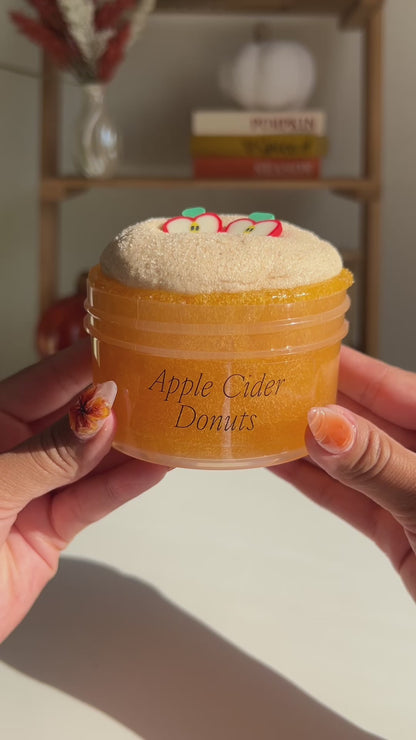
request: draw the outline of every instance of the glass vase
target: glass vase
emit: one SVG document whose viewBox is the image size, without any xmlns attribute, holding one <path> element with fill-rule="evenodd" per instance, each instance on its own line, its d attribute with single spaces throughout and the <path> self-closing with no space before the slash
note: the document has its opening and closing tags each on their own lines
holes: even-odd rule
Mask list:
<svg viewBox="0 0 416 740">
<path fill-rule="evenodd" d="M 107 113 L 105 96 L 106 86 L 99 83 L 83 84 L 81 88 L 82 100 L 80 114 L 76 123 L 74 149 L 73 157 L 77 171 L 86 177 L 109 177 L 113 175 L 117 168 L 119 161 L 121 149 L 121 143 L 120 136 L 115 125 Z"/>
</svg>

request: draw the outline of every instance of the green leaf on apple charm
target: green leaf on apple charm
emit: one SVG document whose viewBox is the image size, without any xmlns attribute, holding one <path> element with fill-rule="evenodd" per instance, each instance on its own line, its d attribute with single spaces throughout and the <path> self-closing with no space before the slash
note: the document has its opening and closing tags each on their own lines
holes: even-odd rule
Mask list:
<svg viewBox="0 0 416 740">
<path fill-rule="evenodd" d="M 182 211 L 181 215 L 185 217 L 191 218 L 195 218 L 200 215 L 204 214 L 207 210 L 204 208 L 199 207 L 195 207 L 193 208 L 189 208 Z"/>
<path fill-rule="evenodd" d="M 275 219 L 275 215 L 270 213 L 254 212 L 249 214 L 249 218 L 256 222 L 269 220 L 273 220 Z"/>
</svg>

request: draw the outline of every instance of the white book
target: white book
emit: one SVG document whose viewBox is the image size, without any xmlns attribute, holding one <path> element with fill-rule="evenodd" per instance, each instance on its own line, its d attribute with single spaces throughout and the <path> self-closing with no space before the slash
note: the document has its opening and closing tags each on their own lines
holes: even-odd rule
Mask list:
<svg viewBox="0 0 416 740">
<path fill-rule="evenodd" d="M 191 133 L 195 136 L 271 135 L 306 134 L 321 136 L 326 134 L 326 112 L 317 110 L 279 111 L 255 111 L 227 109 L 211 110 L 198 109 L 191 112 Z"/>
</svg>

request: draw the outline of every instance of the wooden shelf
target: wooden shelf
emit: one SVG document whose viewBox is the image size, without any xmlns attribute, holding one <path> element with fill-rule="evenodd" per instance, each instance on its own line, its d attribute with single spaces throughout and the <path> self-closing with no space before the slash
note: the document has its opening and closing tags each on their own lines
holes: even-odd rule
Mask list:
<svg viewBox="0 0 416 740">
<path fill-rule="evenodd" d="M 111 179 L 91 179 L 61 175 L 58 168 L 60 118 L 59 77 L 55 68 L 44 59 L 42 86 L 40 204 L 39 298 L 41 312 L 54 302 L 59 294 L 57 283 L 59 250 L 60 212 L 62 202 L 71 197 L 94 190 L 129 189 L 256 190 L 283 191 L 330 192 L 356 200 L 361 212 L 362 233 L 357 249 L 347 250 L 344 255 L 345 259 L 360 271 L 360 305 L 362 332 L 361 349 L 376 356 L 378 351 L 381 207 L 380 202 L 381 180 L 382 62 L 382 12 L 383 0 L 158 0 L 157 12 L 220 13 L 237 13 L 289 15 L 293 14 L 331 16 L 337 19 L 341 28 L 360 28 L 363 39 L 363 60 L 361 76 L 364 111 L 362 145 L 363 158 L 362 177 L 354 178 L 339 177 L 308 180 L 271 180 L 195 179 L 188 177 L 115 177 Z"/>
<path fill-rule="evenodd" d="M 363 178 L 337 178 L 302 180 L 248 179 L 205 179 L 183 178 L 125 177 L 115 177 L 110 179 L 73 177 L 44 178 L 41 184 L 41 196 L 44 201 L 59 202 L 75 195 L 98 189 L 144 189 L 148 188 L 165 189 L 204 189 L 227 190 L 231 188 L 235 190 L 259 189 L 272 190 L 294 190 L 321 191 L 326 190 L 358 200 L 364 200 L 377 196 L 379 188 L 377 182 Z"/>
<path fill-rule="evenodd" d="M 353 270 L 353 271 L 359 268 L 359 267 L 363 262 L 363 258 L 362 251 L 357 248 L 352 248 L 348 249 L 341 249 L 339 250 L 345 266 Z"/>
<path fill-rule="evenodd" d="M 265 14 L 276 13 L 289 15 L 293 14 L 312 15 L 328 15 L 337 17 L 342 27 L 356 28 L 363 27 L 374 12 L 379 10 L 384 0 L 158 0 L 157 11 L 167 12 L 210 13 L 232 13 Z"/>
</svg>

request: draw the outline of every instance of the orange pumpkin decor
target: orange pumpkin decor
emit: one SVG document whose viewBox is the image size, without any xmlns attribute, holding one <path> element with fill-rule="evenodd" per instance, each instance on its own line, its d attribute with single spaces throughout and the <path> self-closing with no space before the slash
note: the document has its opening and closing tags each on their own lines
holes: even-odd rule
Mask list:
<svg viewBox="0 0 416 740">
<path fill-rule="evenodd" d="M 37 327 L 36 340 L 37 349 L 41 357 L 53 354 L 71 345 L 86 334 L 83 323 L 85 316 L 84 302 L 86 297 L 86 283 L 87 273 L 82 273 L 78 279 L 76 291 L 73 295 L 68 296 L 57 301 L 48 308 L 41 317 Z"/>
</svg>

